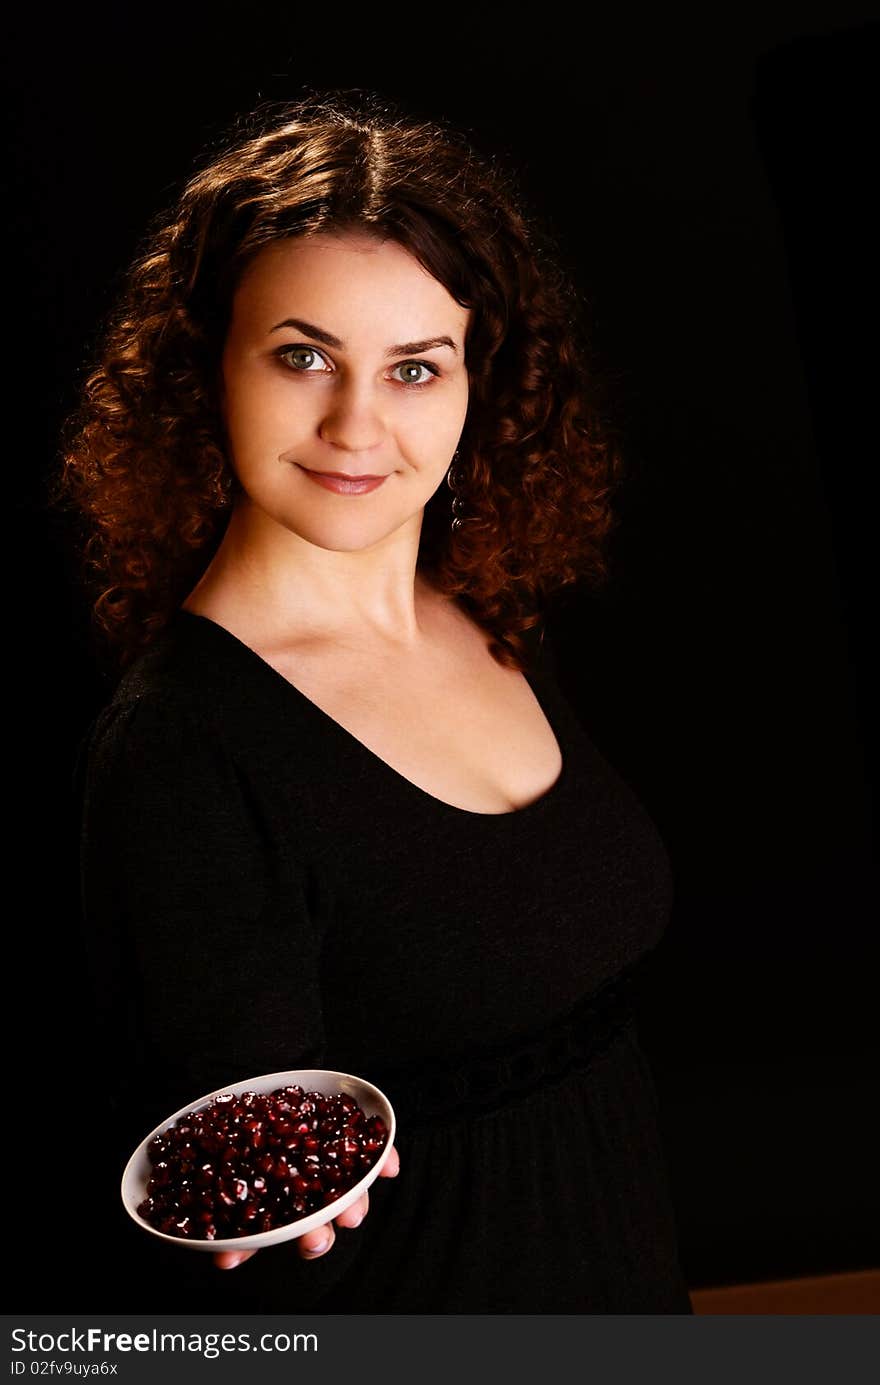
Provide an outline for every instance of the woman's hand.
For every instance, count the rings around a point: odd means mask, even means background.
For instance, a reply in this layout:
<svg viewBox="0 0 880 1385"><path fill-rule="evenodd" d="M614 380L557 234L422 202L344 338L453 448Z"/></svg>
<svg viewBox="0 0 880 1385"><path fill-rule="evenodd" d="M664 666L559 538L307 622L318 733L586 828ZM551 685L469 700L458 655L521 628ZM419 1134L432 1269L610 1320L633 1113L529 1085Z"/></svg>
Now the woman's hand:
<svg viewBox="0 0 880 1385"><path fill-rule="evenodd" d="M300 1256L308 1260L318 1258L332 1248L336 1237L332 1221L296 1239L296 1244ZM337 1225L346 1228L355 1228L361 1223L369 1208L369 1194L366 1190L361 1197L334 1220ZM259 1252L252 1250L240 1252L232 1251L214 1253L213 1263L220 1269L233 1269ZM380 1173L379 1177L395 1177L399 1171L400 1161L396 1148L392 1146L387 1159Z"/></svg>

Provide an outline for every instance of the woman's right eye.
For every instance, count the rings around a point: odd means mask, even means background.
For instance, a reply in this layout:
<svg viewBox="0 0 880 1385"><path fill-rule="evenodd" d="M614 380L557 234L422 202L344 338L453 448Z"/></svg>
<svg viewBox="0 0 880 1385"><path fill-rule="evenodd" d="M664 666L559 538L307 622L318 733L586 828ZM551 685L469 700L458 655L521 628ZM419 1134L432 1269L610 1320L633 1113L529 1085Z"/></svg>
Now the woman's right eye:
<svg viewBox="0 0 880 1385"><path fill-rule="evenodd" d="M276 353L283 361L288 357L296 358L300 357L299 361L293 360L292 369L301 373L308 373L311 365L302 363L302 357L311 358L318 362L322 362L323 358L314 348L303 345L290 347L286 346L280 348Z"/></svg>

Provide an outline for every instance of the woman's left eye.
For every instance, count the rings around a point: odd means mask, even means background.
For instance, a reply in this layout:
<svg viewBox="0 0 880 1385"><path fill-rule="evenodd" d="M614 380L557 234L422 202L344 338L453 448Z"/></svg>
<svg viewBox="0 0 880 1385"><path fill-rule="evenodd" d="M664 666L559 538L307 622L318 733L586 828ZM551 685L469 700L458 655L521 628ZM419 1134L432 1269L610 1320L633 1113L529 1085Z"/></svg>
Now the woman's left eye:
<svg viewBox="0 0 880 1385"><path fill-rule="evenodd" d="M439 370L428 362L411 361L413 362L405 362L395 368L395 370L412 371L427 371L432 378L439 375ZM431 383L431 379L414 381L413 379L400 381L406 386L410 388L423 388Z"/></svg>

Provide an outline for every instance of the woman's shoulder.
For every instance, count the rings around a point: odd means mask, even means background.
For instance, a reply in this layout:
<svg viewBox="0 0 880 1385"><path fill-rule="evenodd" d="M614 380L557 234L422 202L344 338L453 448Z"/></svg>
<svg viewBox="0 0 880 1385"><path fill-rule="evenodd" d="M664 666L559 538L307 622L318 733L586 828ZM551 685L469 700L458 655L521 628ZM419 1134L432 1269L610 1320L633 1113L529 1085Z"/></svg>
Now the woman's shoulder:
<svg viewBox="0 0 880 1385"><path fill-rule="evenodd" d="M131 722L155 719L186 721L194 718L208 729L224 730L230 737L265 718L274 688L261 662L227 631L210 620L183 609L174 612L165 626L122 672L107 703L107 714Z"/></svg>
<svg viewBox="0 0 880 1385"><path fill-rule="evenodd" d="M73 776L75 799L94 816L94 812L121 814L135 832L159 832L158 824L184 824L229 817L244 811L253 767L232 724L227 724L212 692L214 675L209 667L199 675L162 635L129 665L110 696L92 717L79 742Z"/></svg>
<svg viewBox="0 0 880 1385"><path fill-rule="evenodd" d="M193 637L196 633L187 621L181 620L179 613L174 613L167 623L120 674L110 701L118 706L143 702L147 705L184 705L198 699L211 680L211 666L205 662Z"/></svg>
<svg viewBox="0 0 880 1385"><path fill-rule="evenodd" d="M82 739L79 759L87 761L93 772L125 772L127 780L140 771L153 782L173 782L182 772L196 777L204 784L228 784L241 780L271 786L284 765L289 783L303 792L318 765L313 748L313 727L306 716L304 699L291 698L284 681L239 641L210 621L180 610L122 673L108 698L92 719Z"/></svg>
<svg viewBox="0 0 880 1385"><path fill-rule="evenodd" d="M192 764L199 755L214 761L229 756L234 739L235 719L230 714L229 686L221 666L207 655L189 624L173 618L124 669L91 718L81 738L78 759L102 770L122 762L145 764L154 778L165 765L171 770Z"/></svg>
<svg viewBox="0 0 880 1385"><path fill-rule="evenodd" d="M525 632L523 638L527 656L527 672L531 675L541 676L556 681L559 673L558 644L549 617L544 613L539 623Z"/></svg>
<svg viewBox="0 0 880 1385"><path fill-rule="evenodd" d="M310 817L316 762L294 717L280 753L284 730L249 660L228 659L225 642L218 659L214 636L203 643L165 630L131 663L83 733L74 759L73 792L87 838L94 841L123 840L127 852L141 839L153 854L160 851L171 860L181 851L221 852L230 858L248 860L262 849L287 855L302 844Z"/></svg>
<svg viewBox="0 0 880 1385"><path fill-rule="evenodd" d="M141 652L121 673L92 717L85 736L91 747L153 738L170 749L177 730L199 718L207 704L198 682L186 661L177 657L164 630L148 648Z"/></svg>

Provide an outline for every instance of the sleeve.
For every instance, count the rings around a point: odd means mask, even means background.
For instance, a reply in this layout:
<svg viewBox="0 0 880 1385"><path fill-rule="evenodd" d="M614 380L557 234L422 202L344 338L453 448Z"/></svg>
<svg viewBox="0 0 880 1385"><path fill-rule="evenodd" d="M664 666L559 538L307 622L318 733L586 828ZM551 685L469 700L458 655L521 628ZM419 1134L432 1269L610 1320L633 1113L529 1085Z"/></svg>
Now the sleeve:
<svg viewBox="0 0 880 1385"><path fill-rule="evenodd" d="M150 697L110 704L96 717L80 748L75 784L80 810L80 880L85 949L92 979L98 1072L94 1078L107 1119L102 1131L100 1215L110 1224L102 1308L113 1302L117 1311L273 1311L309 1307L341 1277L357 1250L353 1238L315 1263L304 1263L289 1244L268 1249L235 1271L219 1272L207 1254L166 1246L136 1229L122 1209L117 1188L127 1156L152 1128L181 1106L216 1088L266 1072L324 1066L319 930L310 916L308 874L295 857L296 825L273 823L257 788L226 748L223 737L200 708Z"/></svg>
<svg viewBox="0 0 880 1385"><path fill-rule="evenodd" d="M253 791L214 728L196 708L144 700L109 706L95 721L84 764L80 854L82 910L104 1059L113 1077L113 1098L118 1118L135 1144L164 1116L216 1087L268 1071L322 1065L323 1033L318 969L320 944L309 916L305 876L283 844L297 835L272 832Z"/></svg>

